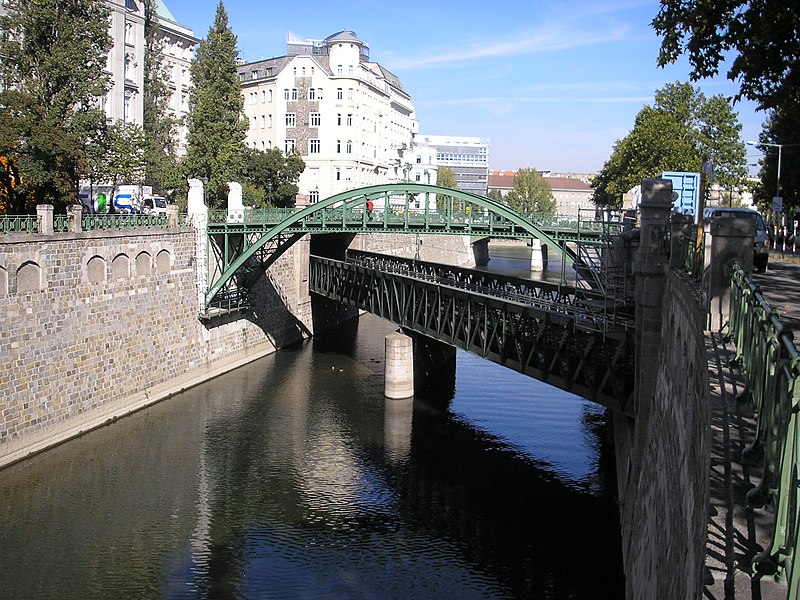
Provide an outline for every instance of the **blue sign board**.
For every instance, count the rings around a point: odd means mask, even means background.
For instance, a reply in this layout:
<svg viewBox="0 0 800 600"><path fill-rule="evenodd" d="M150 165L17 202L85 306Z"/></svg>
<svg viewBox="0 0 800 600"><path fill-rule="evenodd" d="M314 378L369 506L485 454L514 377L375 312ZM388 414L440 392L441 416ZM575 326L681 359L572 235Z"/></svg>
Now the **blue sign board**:
<svg viewBox="0 0 800 600"><path fill-rule="evenodd" d="M699 217L700 174L693 172L664 172L661 178L670 180L672 182L673 196L673 212L688 215L692 215L696 224L698 223Z"/></svg>

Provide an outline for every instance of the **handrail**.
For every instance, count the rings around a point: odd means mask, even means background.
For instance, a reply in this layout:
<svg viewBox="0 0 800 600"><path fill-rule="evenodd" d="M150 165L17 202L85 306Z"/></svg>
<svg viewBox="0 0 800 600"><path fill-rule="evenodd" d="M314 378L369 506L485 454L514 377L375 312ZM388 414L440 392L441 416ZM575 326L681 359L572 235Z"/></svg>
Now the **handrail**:
<svg viewBox="0 0 800 600"><path fill-rule="evenodd" d="M747 503L753 507L771 506L773 518L771 538L765 549L753 558L753 572L760 575L776 573L780 568L785 571L789 588L789 598L800 598L800 572L796 573L794 559L800 522L800 488L797 481L800 456L798 411L800 407L800 356L793 340L792 331L781 322L779 314L765 299L760 289L735 262L731 278L731 298L729 331L736 348L735 365L740 366L746 378L746 393L752 400L757 418L754 440L744 453L751 456L763 451L763 474L760 484L747 493Z"/></svg>
<svg viewBox="0 0 800 600"><path fill-rule="evenodd" d="M0 234L17 233L21 233L34 234L39 233L39 217L36 215L0 215Z"/></svg>

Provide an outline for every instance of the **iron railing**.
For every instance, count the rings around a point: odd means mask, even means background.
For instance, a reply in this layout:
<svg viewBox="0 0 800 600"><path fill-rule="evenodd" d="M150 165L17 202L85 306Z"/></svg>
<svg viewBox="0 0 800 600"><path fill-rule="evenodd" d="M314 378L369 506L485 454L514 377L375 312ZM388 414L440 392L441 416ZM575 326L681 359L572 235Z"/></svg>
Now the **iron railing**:
<svg viewBox="0 0 800 600"><path fill-rule="evenodd" d="M800 520L800 488L798 484L798 469L800 454L798 412L800 408L800 359L791 331L781 322L778 312L765 300L762 291L736 263L731 278L731 306L729 322L729 334L736 347L734 364L740 367L746 378L745 396L753 402L756 415L754 439L745 451L746 458L763 454L763 473L760 483L746 495L751 507L770 507L772 516L771 538L764 550L753 558L753 572L760 575L777 573L781 569L785 572L789 588L789 598L800 598L800 573L795 572L794 558Z"/></svg>
<svg viewBox="0 0 800 600"><path fill-rule="evenodd" d="M83 231L119 229L127 229L131 228L136 229L157 227L162 228L168 227L168 219L166 215L150 215L113 213L115 214L90 214L82 215L81 220L81 227Z"/></svg>
<svg viewBox="0 0 800 600"><path fill-rule="evenodd" d="M0 215L0 233L4 234L13 233L21 233L34 234L39 233L39 217L36 215Z"/></svg>

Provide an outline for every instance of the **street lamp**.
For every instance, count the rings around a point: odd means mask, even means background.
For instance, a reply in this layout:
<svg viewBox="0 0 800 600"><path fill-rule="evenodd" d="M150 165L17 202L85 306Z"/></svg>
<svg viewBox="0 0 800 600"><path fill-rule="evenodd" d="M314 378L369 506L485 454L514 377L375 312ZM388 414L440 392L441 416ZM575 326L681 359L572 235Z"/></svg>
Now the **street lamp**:
<svg viewBox="0 0 800 600"><path fill-rule="evenodd" d="M752 141L747 141L746 144L748 145L757 146L778 147L777 179L776 186L776 198L780 198L780 179L781 165L782 149L785 144L768 143Z"/></svg>

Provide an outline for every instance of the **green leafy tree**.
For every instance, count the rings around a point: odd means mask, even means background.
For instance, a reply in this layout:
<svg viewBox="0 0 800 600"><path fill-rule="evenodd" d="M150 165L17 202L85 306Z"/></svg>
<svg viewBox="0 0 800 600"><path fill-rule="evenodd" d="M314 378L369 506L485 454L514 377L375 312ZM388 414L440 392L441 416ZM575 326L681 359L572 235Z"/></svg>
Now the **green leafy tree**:
<svg viewBox="0 0 800 600"><path fill-rule="evenodd" d="M255 206L268 205L283 207L294 207L298 189L297 182L305 167L305 163L299 155L293 152L286 155L277 147L264 151L252 149L248 151L247 167L246 171L248 183L261 192L259 203L259 194L250 194L249 199Z"/></svg>
<svg viewBox="0 0 800 600"><path fill-rule="evenodd" d="M144 19L143 102L143 127L146 143L144 157L146 168L144 183L153 187L155 192L164 193L178 185L183 185L179 178L176 182L175 129L180 122L168 112L168 105L171 95L166 68L162 58L163 32L159 24L156 0L144 0Z"/></svg>
<svg viewBox="0 0 800 600"><path fill-rule="evenodd" d="M184 171L187 176L207 180L206 197L209 206L220 207L226 202L228 189L227 181L239 181L245 169L246 151L245 139L248 126L243 114L243 100L236 68L237 48L237 39L228 25L228 17L222 2L217 7L215 20L205 40L201 41L191 68L193 86L190 92L187 141L188 148Z"/></svg>
<svg viewBox="0 0 800 600"><path fill-rule="evenodd" d="M554 214L556 210L556 203L549 183L533 168L521 168L515 175L512 189L505 198L506 203L512 208L523 214L536 213Z"/></svg>
<svg viewBox="0 0 800 600"><path fill-rule="evenodd" d="M781 148L780 195L783 198L784 212L797 212L800 208L800 143L786 144ZM763 143L782 144L787 140L800 140L800 111L789 111L782 109L775 109L763 126L759 141ZM766 155L761 159L760 184L754 189L754 196L761 208L772 209L772 197L776 196L778 173L778 147L761 146Z"/></svg>
<svg viewBox="0 0 800 600"><path fill-rule="evenodd" d="M437 178L436 185L451 189L458 189L458 185L454 170L448 167L437 167ZM437 194L437 210L443 212L450 201L454 202L453 209L458 211L458 206L456 206L456 199L451 196L445 196L441 194Z"/></svg>
<svg viewBox="0 0 800 600"><path fill-rule="evenodd" d="M103 127L105 115L98 107L98 98L104 94L109 84L104 71L110 40L108 33L108 10L103 2L92 0L38 0L34 2L7 0L5 4L6 15L0 16L0 30L8 33L0 37L0 70L3 80L3 89L0 93L0 156L16 168L16 176L7 169L0 170L0 187L10 193L6 200L6 210L12 213L31 212L37 203L49 203L60 209L77 200L77 183L88 171L87 145L94 132Z"/></svg>
<svg viewBox="0 0 800 600"><path fill-rule="evenodd" d="M739 83L740 89L737 99L744 97L756 102L765 110L789 106L797 106L800 102L800 36L797 31L800 20L800 3L794 2L736 0L661 0L661 6L651 25L662 39L658 60L660 67L674 62L685 53L692 67L691 78L695 81L717 75L721 64L733 54L731 66L726 75L729 80Z"/></svg>
<svg viewBox="0 0 800 600"><path fill-rule="evenodd" d="M498 189L491 189L493 190L489 190L488 195L489 198L501 203L505 202L504 201L504 198L502 192Z"/></svg>
<svg viewBox="0 0 800 600"><path fill-rule="evenodd" d="M641 183L643 179L656 177L665 171L700 172L705 161L710 160L714 166L717 179L730 187L742 184L746 175L745 148L739 137L742 126L727 100L718 95L709 99L690 84L668 84L656 92L654 106L646 106L637 114L633 128L627 136L615 143L612 154L593 181L595 203L615 207L621 206L622 195Z"/></svg>

